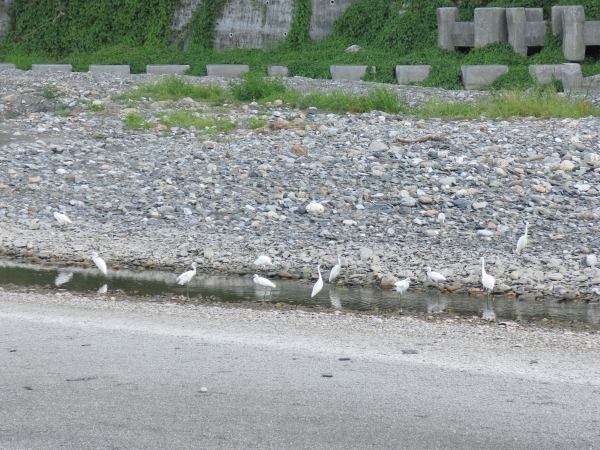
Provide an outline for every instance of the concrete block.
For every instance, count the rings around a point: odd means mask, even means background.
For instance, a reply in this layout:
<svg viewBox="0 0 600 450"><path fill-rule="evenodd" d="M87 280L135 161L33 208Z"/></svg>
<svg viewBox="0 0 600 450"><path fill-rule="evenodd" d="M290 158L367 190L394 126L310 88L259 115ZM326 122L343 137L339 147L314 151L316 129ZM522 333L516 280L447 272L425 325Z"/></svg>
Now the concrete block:
<svg viewBox="0 0 600 450"><path fill-rule="evenodd" d="M527 57L527 47L525 42L526 20L526 13L525 8L521 7L515 8L506 8L506 16L508 36L508 42L516 53Z"/></svg>
<svg viewBox="0 0 600 450"><path fill-rule="evenodd" d="M311 14L309 28L309 35L312 40L318 42L323 41L329 37L333 30L333 23L343 15L347 8L358 0L310 0L310 6ZM277 0L269 3L286 3L285 1ZM297 4L297 2L286 1L290 4ZM253 4L256 2L250 2L247 0L241 0Z"/></svg>
<svg viewBox="0 0 600 450"><path fill-rule="evenodd" d="M238 64L210 64L206 66L208 76L211 76L227 78L238 78L242 75L246 73L250 70L248 65Z"/></svg>
<svg viewBox="0 0 600 450"><path fill-rule="evenodd" d="M584 46L596 46L600 45L600 21L585 21L583 33L584 37Z"/></svg>
<svg viewBox="0 0 600 450"><path fill-rule="evenodd" d="M0 70L13 69L15 69L16 68L14 64L12 63L0 63Z"/></svg>
<svg viewBox="0 0 600 450"><path fill-rule="evenodd" d="M89 65L89 72L96 73L107 73L111 74L118 75L130 74L130 65Z"/></svg>
<svg viewBox="0 0 600 450"><path fill-rule="evenodd" d="M475 8L474 13L475 42L474 47L482 47L490 43L499 42L508 42L508 33L506 21L506 8L490 7L492 8Z"/></svg>
<svg viewBox="0 0 600 450"><path fill-rule="evenodd" d="M453 44L456 47L474 47L475 43L475 24L472 22L455 22L451 33Z"/></svg>
<svg viewBox="0 0 600 450"><path fill-rule="evenodd" d="M584 86L584 82L580 64L576 63L567 63L562 65L562 76L563 88L565 92L576 91L582 90Z"/></svg>
<svg viewBox="0 0 600 450"><path fill-rule="evenodd" d="M287 66L275 65L271 65L273 66L268 66L267 71L268 75L271 76L279 76L286 77L289 75L289 71Z"/></svg>
<svg viewBox="0 0 600 450"><path fill-rule="evenodd" d="M181 75L185 73L191 67L188 65L146 65L146 72L149 74L176 74Z"/></svg>
<svg viewBox="0 0 600 450"><path fill-rule="evenodd" d="M562 6L554 5L551 10L551 30L553 34L561 36L563 32L563 12L567 6Z"/></svg>
<svg viewBox="0 0 600 450"><path fill-rule="evenodd" d="M563 43L563 54L568 61L583 61L585 54L585 48L583 35L585 19L584 10L583 6L566 6L562 13L563 25Z"/></svg>
<svg viewBox="0 0 600 450"><path fill-rule="evenodd" d="M544 21L543 16L543 8L525 8L526 21L529 22L540 22Z"/></svg>
<svg viewBox="0 0 600 450"><path fill-rule="evenodd" d="M453 50L455 49L455 47L452 34L455 23L460 22L459 10L455 7L447 7L443 8L437 8L436 12L438 32L438 47L442 49Z"/></svg>
<svg viewBox="0 0 600 450"><path fill-rule="evenodd" d="M32 64L32 71L49 71L47 70L58 72L72 72L72 64Z"/></svg>
<svg viewBox="0 0 600 450"><path fill-rule="evenodd" d="M461 66L462 79L465 89L474 89L491 84L502 75L508 73L508 66L504 65L474 65L470 66Z"/></svg>
<svg viewBox="0 0 600 450"><path fill-rule="evenodd" d="M408 84L412 82L420 82L426 79L429 75L431 69L431 65L397 65L395 69L395 73L398 84L403 85Z"/></svg>
<svg viewBox="0 0 600 450"><path fill-rule="evenodd" d="M368 66L364 65L330 65L330 72L333 80L344 80L359 81L365 77Z"/></svg>
<svg viewBox="0 0 600 450"><path fill-rule="evenodd" d="M529 70L530 74L536 79L539 84L547 84L551 82L553 78L557 80L562 80L562 64L556 64L554 65L549 64L545 65L530 65Z"/></svg>
<svg viewBox="0 0 600 450"><path fill-rule="evenodd" d="M528 47L539 47L544 46L545 42L546 33L547 27L547 21L542 21L540 22L527 22L525 28L525 45Z"/></svg>

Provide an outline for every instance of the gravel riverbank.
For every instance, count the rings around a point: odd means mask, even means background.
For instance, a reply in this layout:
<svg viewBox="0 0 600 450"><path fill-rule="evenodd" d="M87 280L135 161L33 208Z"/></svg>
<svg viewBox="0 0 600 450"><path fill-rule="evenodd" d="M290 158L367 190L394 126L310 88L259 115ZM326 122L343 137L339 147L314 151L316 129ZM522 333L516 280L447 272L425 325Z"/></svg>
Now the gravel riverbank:
<svg viewBox="0 0 600 450"><path fill-rule="evenodd" d="M600 286L600 272L585 262L600 246L598 219L600 215L600 122L597 118L535 120L531 119L450 121L378 113L337 115L315 110L291 110L279 105L211 108L189 100L155 102L150 99L131 106L112 98L150 77L141 74L123 77L83 73L49 74L7 70L0 75L0 254L29 261L89 265L91 251L98 250L112 267L160 268L179 271L196 260L199 272L253 273L252 260L264 253L281 262L271 275L294 278L316 277L317 263L329 269L342 254L342 281L349 284L390 285L395 279L410 276L416 287L426 287L425 265L446 275L445 290L476 292L480 287L479 256L486 256L486 270L496 277L496 292L519 297L598 300L592 289ZM147 130L131 130L122 123L126 112L143 113L151 123L165 111L200 110L237 123L239 128L224 135L204 135L201 130L155 126ZM393 86L410 104L419 104L431 96L461 101L473 101L486 93ZM339 89L359 93L374 88L373 84L291 78L287 84L298 89ZM525 221L529 221L529 244L520 256L513 253ZM51 214L64 209L74 224L60 228ZM307 214L305 206L313 200L324 201L322 214ZM269 126L250 130L250 120L268 120ZM225 80L205 78L194 82L226 84ZM70 115L51 114L62 103ZM435 221L440 211L446 215L445 227Z"/></svg>

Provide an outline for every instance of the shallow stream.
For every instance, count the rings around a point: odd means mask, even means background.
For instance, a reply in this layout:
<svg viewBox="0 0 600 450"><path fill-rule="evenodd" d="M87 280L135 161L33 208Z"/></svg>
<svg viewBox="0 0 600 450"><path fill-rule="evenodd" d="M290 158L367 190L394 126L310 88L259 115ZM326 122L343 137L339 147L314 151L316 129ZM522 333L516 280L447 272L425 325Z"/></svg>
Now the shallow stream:
<svg viewBox="0 0 600 450"><path fill-rule="evenodd" d="M421 291L410 290L401 297L395 291L363 288L335 287L327 283L316 297L310 298L313 283L293 280L272 280L277 286L271 293L253 282L251 277L198 275L190 282L189 293L190 299L204 298L234 303L267 301L307 307L316 306L327 308L360 311L398 312L437 314L446 312L464 316L476 316L489 319L530 321L545 318L559 322L572 321L594 324L600 324L600 304L547 301L519 301L511 297L497 296L490 299L459 294L447 295L439 293L435 290ZM177 274L157 271L134 271L126 270L110 271L106 277L96 269L85 269L68 267L39 266L0 260L0 285L36 286L73 292L92 293L99 295L123 294L134 297L170 300L187 300L187 288L176 283Z"/></svg>

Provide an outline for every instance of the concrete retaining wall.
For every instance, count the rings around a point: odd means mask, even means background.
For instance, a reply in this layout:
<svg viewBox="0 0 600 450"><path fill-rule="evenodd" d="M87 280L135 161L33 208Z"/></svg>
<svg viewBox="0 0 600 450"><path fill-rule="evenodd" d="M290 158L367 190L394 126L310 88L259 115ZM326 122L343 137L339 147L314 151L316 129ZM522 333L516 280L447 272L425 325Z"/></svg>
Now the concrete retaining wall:
<svg viewBox="0 0 600 450"><path fill-rule="evenodd" d="M9 21L8 10L13 0L0 0L0 40L4 37L8 31L8 25Z"/></svg>

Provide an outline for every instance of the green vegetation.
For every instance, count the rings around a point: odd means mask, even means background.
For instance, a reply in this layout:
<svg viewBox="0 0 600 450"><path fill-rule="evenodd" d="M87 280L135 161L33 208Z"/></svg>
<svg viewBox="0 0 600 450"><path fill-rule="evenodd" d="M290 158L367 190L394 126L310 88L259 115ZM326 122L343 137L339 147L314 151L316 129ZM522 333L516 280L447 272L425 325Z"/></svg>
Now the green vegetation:
<svg viewBox="0 0 600 450"><path fill-rule="evenodd" d="M131 112L125 116L124 122L127 127L134 129L148 129L152 128L152 124L146 121L144 116Z"/></svg>
<svg viewBox="0 0 600 450"><path fill-rule="evenodd" d="M248 124L248 128L253 129L255 129L263 127L269 123L265 120L261 119L257 119L253 117L252 116L249 120Z"/></svg>
<svg viewBox="0 0 600 450"><path fill-rule="evenodd" d="M600 109L594 107L592 103L583 99L572 99L567 96L560 95L552 88L546 89L535 89L525 93L506 92L494 93L490 99L483 100L473 105L464 103L444 102L437 99L433 99L427 102L424 107L411 111L416 115L424 117L445 117L455 119L478 119L482 117L506 119L515 117L556 118L578 118L590 116L600 116Z"/></svg>
<svg viewBox="0 0 600 450"><path fill-rule="evenodd" d="M359 0L348 7L343 16L334 23L333 33L325 42L315 43L309 37L311 0L296 0L294 17L287 39L266 51L251 49L216 50L212 47L215 25L227 2L223 0L203 0L184 29L176 32L170 29L178 0L121 1L115 0L36 0L13 0L9 12L11 20L7 37L0 45L0 61L12 61L20 68L29 69L32 62L70 62L75 71L87 71L89 64L129 64L133 73L144 73L146 64L190 64L190 75L206 75L206 63L248 63L256 76L240 88L232 86L233 97L239 101L282 96L285 92L277 85L263 86L260 80L269 64L286 64L291 74L313 78L330 78L329 65L334 64L362 64L377 67L377 72L367 74L367 81L394 83L394 67L399 64L432 64L431 76L421 85L460 89L460 66L466 64L508 64L511 70L490 87L494 90L524 90L534 87L534 81L527 71L528 64L553 64L566 62L558 38L549 35L541 52L527 57L516 55L508 44L492 44L466 53L445 51L437 48L436 7L457 6L462 20L472 20L474 8L489 6L520 7L541 7L544 11L544 19L549 19L552 5L580 4L585 8L586 20L600 20L600 1L590 0ZM582 65L584 76L600 73L600 59L588 55ZM221 103L225 95L216 91L188 96L215 104ZM354 44L362 46L364 51L345 54L344 49ZM261 3L258 7L265 13L268 7ZM295 104L301 99L288 99ZM272 89L269 95L264 88Z"/></svg>
<svg viewBox="0 0 600 450"><path fill-rule="evenodd" d="M259 82L253 75L245 77L240 84L231 83L231 92L212 85L199 86L186 83L179 79L169 78L160 80L153 84L146 84L125 97L130 102L132 97L139 99L143 97L158 100L178 100L185 97L191 97L198 101L210 104L215 104L212 92L218 92L219 103L237 104L255 101L263 105L279 98L288 108L314 108L339 113L358 113L374 111L412 115L424 117L443 117L455 119L471 119L483 116L493 118L529 117L544 118L550 117L567 118L576 118L588 116L600 116L600 110L586 99L569 97L558 93L556 83L545 87L536 87L525 92L491 91L491 97L474 104L459 103L437 99L432 99L420 108L409 108L402 99L398 99L395 90L387 90L381 87L361 96L335 91L327 93L318 92L302 95L285 87L280 80L265 78ZM226 120L217 118L212 114L196 110L184 110L167 114L161 117L160 122L167 127L177 126L226 132L236 128L237 124ZM145 119L137 114L131 113L126 116L126 125L132 128L145 127ZM267 121L251 118L248 123L248 128L258 128L266 125ZM241 99L235 95L236 91L244 93ZM248 92L256 93L256 96L247 96Z"/></svg>
<svg viewBox="0 0 600 450"><path fill-rule="evenodd" d="M180 78L174 77L168 77L156 83L141 84L136 90L119 98L129 100L151 99L155 101L172 100L177 100L188 97L196 101L202 101L214 105L218 105L228 100L229 94L225 90L218 86L212 85L202 85L187 83Z"/></svg>
<svg viewBox="0 0 600 450"><path fill-rule="evenodd" d="M188 128L193 126L197 130L202 131L206 134L224 133L237 128L237 124L233 122L224 119L220 119L210 114L203 114L196 111L185 110L181 111L176 111L163 115L160 119L160 123L170 128L175 127L183 127Z"/></svg>

